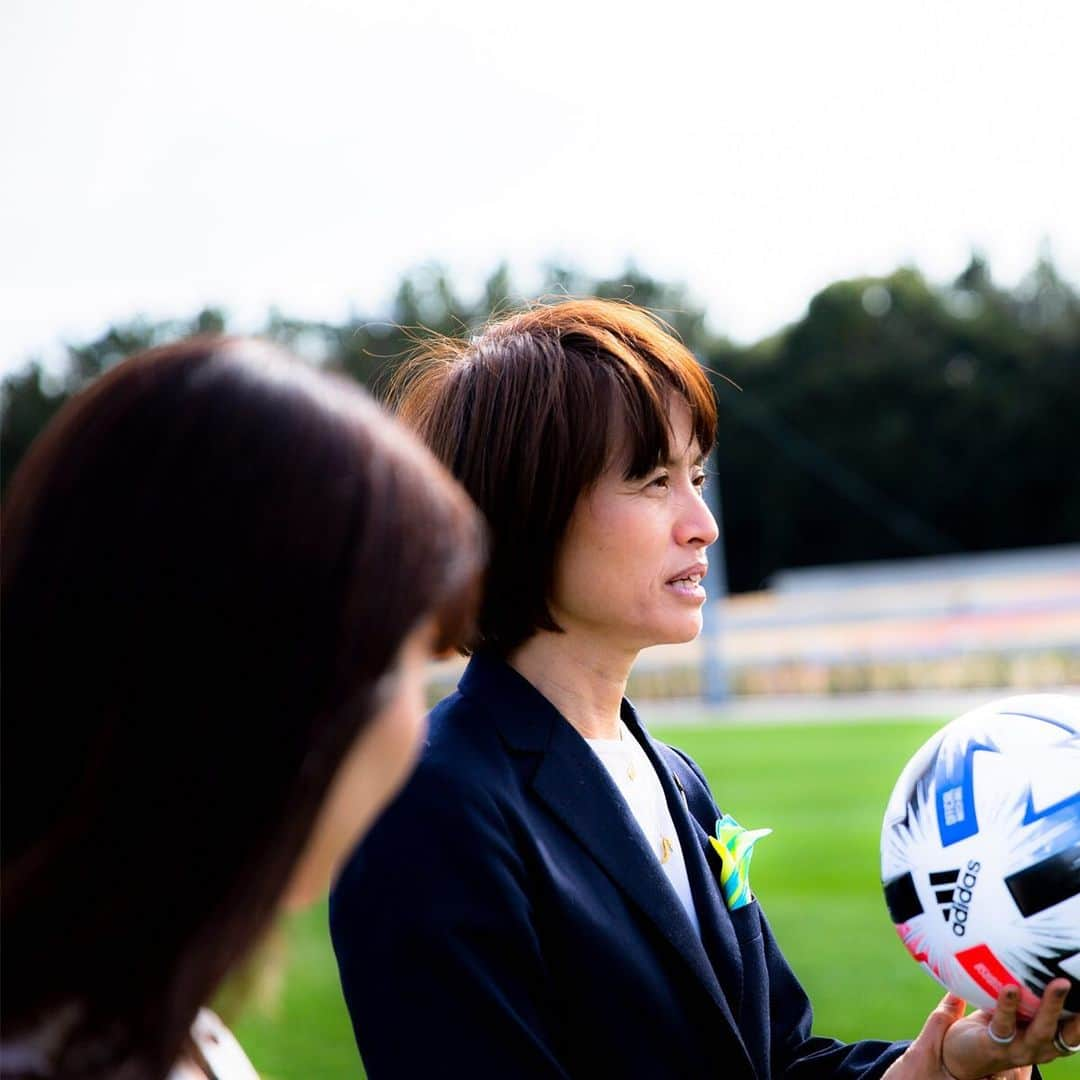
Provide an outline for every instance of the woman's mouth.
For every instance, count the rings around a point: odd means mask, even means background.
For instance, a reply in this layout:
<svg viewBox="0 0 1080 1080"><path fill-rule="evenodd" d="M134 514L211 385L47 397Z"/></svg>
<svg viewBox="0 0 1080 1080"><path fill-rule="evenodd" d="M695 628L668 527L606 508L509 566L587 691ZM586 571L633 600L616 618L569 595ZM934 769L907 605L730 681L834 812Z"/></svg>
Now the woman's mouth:
<svg viewBox="0 0 1080 1080"><path fill-rule="evenodd" d="M676 576L668 580L664 585L682 598L690 599L696 601L703 601L706 597L706 593L702 583L707 567L696 566L692 569L681 572Z"/></svg>

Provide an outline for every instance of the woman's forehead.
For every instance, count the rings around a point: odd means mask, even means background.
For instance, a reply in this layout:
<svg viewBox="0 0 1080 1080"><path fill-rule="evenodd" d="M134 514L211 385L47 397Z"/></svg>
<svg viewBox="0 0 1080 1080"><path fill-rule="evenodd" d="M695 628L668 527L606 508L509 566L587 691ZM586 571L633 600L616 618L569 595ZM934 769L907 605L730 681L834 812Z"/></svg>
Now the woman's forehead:
<svg viewBox="0 0 1080 1080"><path fill-rule="evenodd" d="M694 424L694 418L689 405L681 396L669 394L667 412L669 429L668 464L675 464L688 460L692 463L700 461L703 457Z"/></svg>
<svg viewBox="0 0 1080 1080"><path fill-rule="evenodd" d="M679 395L671 393L660 425L649 431L640 429L625 409L616 407L609 418L607 443L609 448L606 470L620 473L627 477L637 473L644 462L647 468L700 463L704 457L689 404Z"/></svg>

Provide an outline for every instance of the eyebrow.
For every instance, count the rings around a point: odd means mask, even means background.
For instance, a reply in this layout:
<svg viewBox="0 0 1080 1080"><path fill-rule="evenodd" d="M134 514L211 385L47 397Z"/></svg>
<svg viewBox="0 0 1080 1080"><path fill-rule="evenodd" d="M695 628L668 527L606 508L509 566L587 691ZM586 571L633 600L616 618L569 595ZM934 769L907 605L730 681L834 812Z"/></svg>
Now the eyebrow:
<svg viewBox="0 0 1080 1080"><path fill-rule="evenodd" d="M704 465L705 461L705 455L700 453L690 463L692 467L700 467ZM658 467L673 468L682 463L679 459L670 458Z"/></svg>

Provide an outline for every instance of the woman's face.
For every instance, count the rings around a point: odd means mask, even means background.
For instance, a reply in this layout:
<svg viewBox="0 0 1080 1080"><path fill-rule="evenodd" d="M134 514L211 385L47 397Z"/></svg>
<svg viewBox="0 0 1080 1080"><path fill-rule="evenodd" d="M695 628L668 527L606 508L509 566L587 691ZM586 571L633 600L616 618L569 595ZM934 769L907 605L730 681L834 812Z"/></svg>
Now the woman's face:
<svg viewBox="0 0 1080 1080"><path fill-rule="evenodd" d="M707 547L717 539L717 525L703 498L704 471L701 451L693 435L690 410L681 398L673 397L669 409L673 459L641 478L624 480L623 463L617 462L602 475L595 487L581 496L572 515L557 563L551 609L557 623L570 634L587 635L631 652L660 643L691 641L701 631Z"/></svg>
<svg viewBox="0 0 1080 1080"><path fill-rule="evenodd" d="M435 636L434 620L428 619L407 637L400 650L396 669L391 676L395 681L394 694L359 736L342 762L325 799L308 842L286 894L285 905L289 910L305 906L325 896L341 864L403 785L412 770L426 731L426 672Z"/></svg>

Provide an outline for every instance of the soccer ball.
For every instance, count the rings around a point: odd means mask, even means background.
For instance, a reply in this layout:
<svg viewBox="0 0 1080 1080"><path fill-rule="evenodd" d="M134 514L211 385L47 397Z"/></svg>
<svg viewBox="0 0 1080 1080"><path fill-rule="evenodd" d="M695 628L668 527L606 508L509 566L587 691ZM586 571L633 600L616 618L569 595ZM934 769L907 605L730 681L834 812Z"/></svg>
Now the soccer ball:
<svg viewBox="0 0 1080 1080"><path fill-rule="evenodd" d="M1009 697L971 711L948 723L917 752L901 774L887 806L881 837L882 878L887 906L900 938L913 957L942 985L978 1007L993 1008L999 989L1013 983L1021 988L1020 1015L1030 1019L1049 980L1066 975L1072 983L1065 1009L1080 1013L1080 698L1049 693Z"/></svg>

